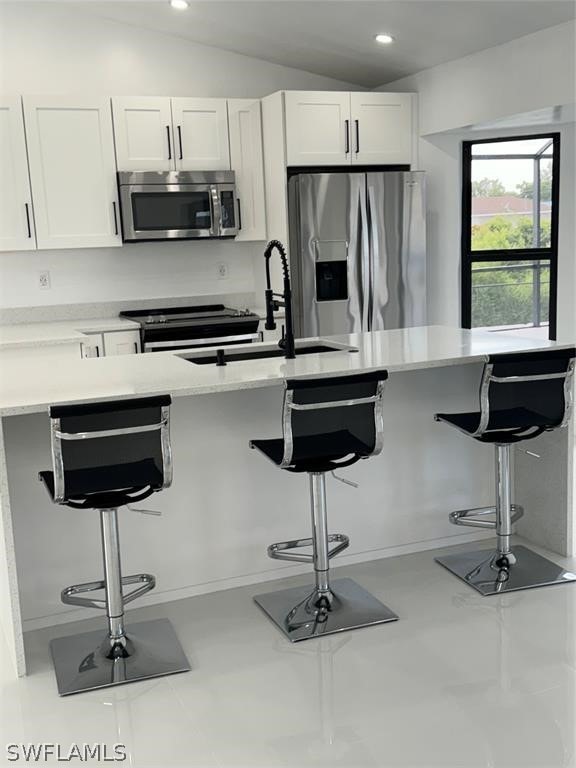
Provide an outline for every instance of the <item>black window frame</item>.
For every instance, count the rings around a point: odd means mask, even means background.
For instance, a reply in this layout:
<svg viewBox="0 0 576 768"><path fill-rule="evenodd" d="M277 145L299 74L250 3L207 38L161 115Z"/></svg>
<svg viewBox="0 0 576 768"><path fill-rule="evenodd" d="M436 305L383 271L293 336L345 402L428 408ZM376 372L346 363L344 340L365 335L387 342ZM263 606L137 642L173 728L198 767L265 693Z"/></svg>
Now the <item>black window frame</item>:
<svg viewBox="0 0 576 768"><path fill-rule="evenodd" d="M496 137L462 141L462 218L461 241L461 325L465 328L472 328L472 265L479 262L519 261L528 260L548 261L550 268L549 320L549 338L555 341L557 334L557 286L560 172L560 132L548 132L514 136ZM472 251L472 149L475 145L539 139L552 138L551 232L549 248L534 248ZM502 155L502 159L516 157L512 155Z"/></svg>

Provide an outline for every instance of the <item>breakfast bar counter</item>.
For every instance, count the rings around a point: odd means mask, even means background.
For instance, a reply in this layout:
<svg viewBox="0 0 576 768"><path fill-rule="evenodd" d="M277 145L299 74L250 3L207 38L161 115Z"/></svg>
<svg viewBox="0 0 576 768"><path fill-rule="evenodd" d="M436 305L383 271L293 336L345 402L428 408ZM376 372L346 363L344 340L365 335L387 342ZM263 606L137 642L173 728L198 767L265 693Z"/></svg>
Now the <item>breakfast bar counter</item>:
<svg viewBox="0 0 576 768"><path fill-rule="evenodd" d="M447 512L490 503L493 483L492 452L433 421L437 411L475 410L478 406L478 387L484 361L498 353L543 350L561 346L551 341L436 326L331 337L297 342L297 359L288 360L280 356L199 365L183 353L162 352L99 359L76 359L50 366L44 358L33 357L3 364L0 351L0 618L17 673L26 674L24 631L93 616L93 612L60 604L60 589L69 583L100 578L96 536L97 516L53 505L37 479L38 472L51 467L48 407L56 405L171 394L174 485L154 501L162 516L137 517L127 509L120 510L122 543L127 573L150 569L157 575L157 587L141 601L150 605L301 572L302 565L277 565L266 557L267 544L285 539L299 517L303 532L308 528L305 483L292 482L257 459L247 446L250 439L281 436L282 382L293 377L340 376L385 368L389 374L384 397L385 444L381 455L343 472L359 484L358 490L336 483L329 486L333 530L345 530L352 541L343 564L429 549L483 537L448 525ZM527 513L518 526L518 533L564 556L573 554L572 492L574 427L543 435L530 446L539 458L516 452L515 493L521 497ZM298 355L298 345L322 345L336 348L329 352ZM61 533L74 517L75 548ZM274 345L256 344L236 352L274 351ZM194 352L195 358L213 354L214 349Z"/></svg>

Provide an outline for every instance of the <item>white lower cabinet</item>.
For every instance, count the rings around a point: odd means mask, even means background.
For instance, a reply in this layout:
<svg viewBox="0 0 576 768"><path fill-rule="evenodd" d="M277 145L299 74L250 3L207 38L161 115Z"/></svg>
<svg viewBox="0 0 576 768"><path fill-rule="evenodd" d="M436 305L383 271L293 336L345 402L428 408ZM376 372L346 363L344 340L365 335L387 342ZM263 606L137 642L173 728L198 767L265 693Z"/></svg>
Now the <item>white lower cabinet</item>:
<svg viewBox="0 0 576 768"><path fill-rule="evenodd" d="M260 241L266 239L266 223L261 108L260 100L244 99L228 100L231 169L235 172L240 230L235 241Z"/></svg>
<svg viewBox="0 0 576 768"><path fill-rule="evenodd" d="M272 330L267 330L265 327L265 321L261 320L258 327L258 331L262 342L268 342L268 343L281 341L282 335L282 328L285 322L284 318L278 318L275 320L276 324L276 329Z"/></svg>
<svg viewBox="0 0 576 768"><path fill-rule="evenodd" d="M38 247L47 249L121 246L116 176L116 170L110 101L105 98L39 97L24 97L24 113L28 146L33 203Z"/></svg>
<svg viewBox="0 0 576 768"><path fill-rule="evenodd" d="M82 348L82 358L89 358L104 357L104 345L103 334L99 333L92 333L90 334L85 334L86 340L82 342L81 346Z"/></svg>
<svg viewBox="0 0 576 768"><path fill-rule="evenodd" d="M100 333L89 333L85 334L86 340L82 342L83 357L88 358L136 354L140 352L140 336L139 331L135 330L131 331L112 331Z"/></svg>
<svg viewBox="0 0 576 768"><path fill-rule="evenodd" d="M140 352L140 332L136 330L134 331L117 331L107 332L103 334L104 346L104 356L110 356L132 354L136 354Z"/></svg>

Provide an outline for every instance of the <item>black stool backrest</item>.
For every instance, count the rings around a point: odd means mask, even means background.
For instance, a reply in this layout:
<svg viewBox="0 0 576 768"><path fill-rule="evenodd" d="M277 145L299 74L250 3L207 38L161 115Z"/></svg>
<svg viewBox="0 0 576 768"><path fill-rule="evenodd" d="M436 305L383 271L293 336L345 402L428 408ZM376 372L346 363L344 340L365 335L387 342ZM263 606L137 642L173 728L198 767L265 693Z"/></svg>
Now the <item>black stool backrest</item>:
<svg viewBox="0 0 576 768"><path fill-rule="evenodd" d="M122 489L150 486L154 489L167 488L172 482L172 462L170 440L170 395L156 397L67 406L55 406L50 409L52 449L54 477L54 500L60 502L81 494L105 493Z"/></svg>
<svg viewBox="0 0 576 768"><path fill-rule="evenodd" d="M481 434L490 428L490 415L496 411L502 411L510 409L526 409L544 416L545 425L541 430L564 426L568 423L572 405L572 388L576 354L575 348L544 351L507 354L491 356L485 367L480 389L481 419L477 434Z"/></svg>
<svg viewBox="0 0 576 768"><path fill-rule="evenodd" d="M301 459L310 457L302 455L302 439L319 436L350 434L368 447L367 456L381 452L383 435L382 402L384 383L388 376L387 371L377 371L369 373L332 378L287 380L284 401L283 418L284 456L280 467L287 467Z"/></svg>

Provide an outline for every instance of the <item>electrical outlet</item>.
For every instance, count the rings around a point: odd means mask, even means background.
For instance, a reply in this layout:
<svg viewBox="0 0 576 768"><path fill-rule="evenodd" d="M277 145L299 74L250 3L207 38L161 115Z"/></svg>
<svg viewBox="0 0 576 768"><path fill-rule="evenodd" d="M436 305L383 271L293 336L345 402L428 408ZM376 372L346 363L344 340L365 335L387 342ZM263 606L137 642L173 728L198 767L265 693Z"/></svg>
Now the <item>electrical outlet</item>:
<svg viewBox="0 0 576 768"><path fill-rule="evenodd" d="M41 271L38 275L38 287L41 289L46 290L51 288L51 284L50 273L49 271Z"/></svg>
<svg viewBox="0 0 576 768"><path fill-rule="evenodd" d="M218 278L221 279L227 279L229 275L229 271L228 264L226 263L221 263L219 264L218 265Z"/></svg>

